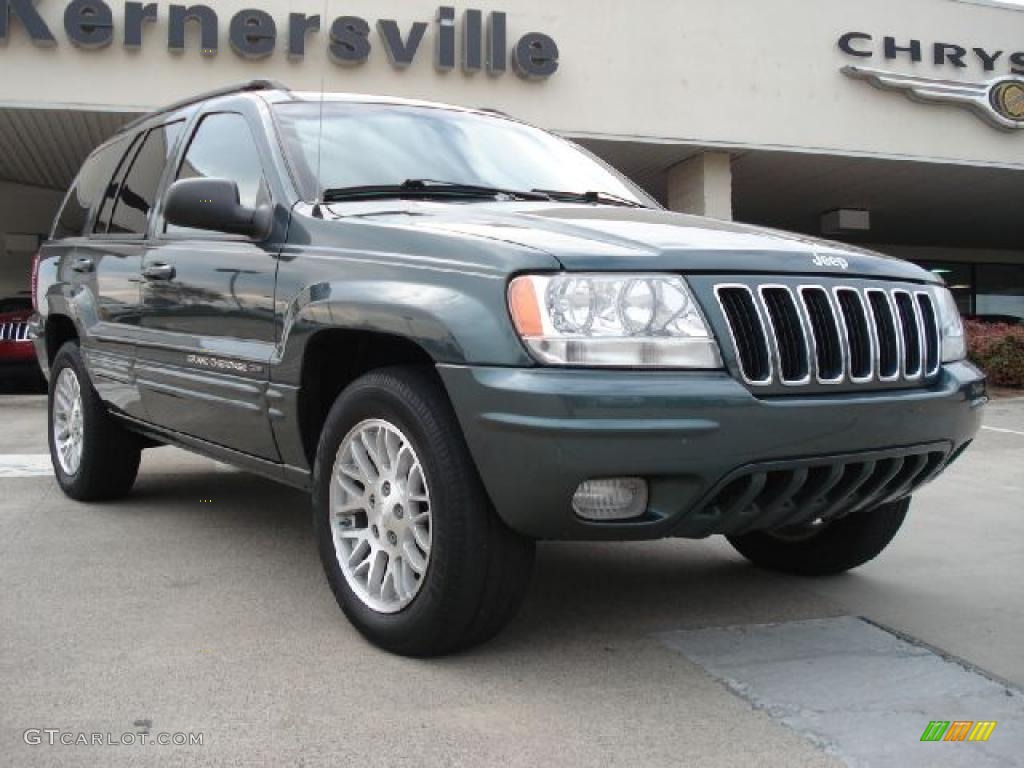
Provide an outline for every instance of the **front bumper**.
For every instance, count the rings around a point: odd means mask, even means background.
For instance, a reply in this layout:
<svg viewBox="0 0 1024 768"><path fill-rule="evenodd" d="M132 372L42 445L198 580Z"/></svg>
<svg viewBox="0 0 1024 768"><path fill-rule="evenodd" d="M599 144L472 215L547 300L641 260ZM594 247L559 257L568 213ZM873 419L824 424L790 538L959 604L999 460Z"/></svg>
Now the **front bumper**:
<svg viewBox="0 0 1024 768"><path fill-rule="evenodd" d="M724 372L601 371L543 368L526 369L438 365L483 481L500 516L513 530L538 539L622 540L679 536L698 537L730 530L728 525L709 518L704 509L726 483L759 467L815 465L814 459L872 453L878 461L894 454L940 453L948 462L974 437L980 425L981 407L986 401L983 375L968 361L945 365L932 386L912 390L759 398ZM570 505L574 491L584 479L637 475L649 480L650 498L646 515L631 522L595 523L577 518ZM746 529L766 528L768 521L746 521ZM944 464L929 475L932 480Z"/></svg>

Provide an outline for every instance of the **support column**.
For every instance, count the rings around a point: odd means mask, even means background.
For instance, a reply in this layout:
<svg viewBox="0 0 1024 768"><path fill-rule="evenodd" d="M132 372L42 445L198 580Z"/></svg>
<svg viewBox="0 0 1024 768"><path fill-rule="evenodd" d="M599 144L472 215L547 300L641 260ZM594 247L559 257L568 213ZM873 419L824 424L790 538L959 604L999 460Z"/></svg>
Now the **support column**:
<svg viewBox="0 0 1024 768"><path fill-rule="evenodd" d="M667 183L668 208L674 211L699 215L726 220L732 220L732 187L731 156L728 152L708 151L691 157L669 169Z"/></svg>

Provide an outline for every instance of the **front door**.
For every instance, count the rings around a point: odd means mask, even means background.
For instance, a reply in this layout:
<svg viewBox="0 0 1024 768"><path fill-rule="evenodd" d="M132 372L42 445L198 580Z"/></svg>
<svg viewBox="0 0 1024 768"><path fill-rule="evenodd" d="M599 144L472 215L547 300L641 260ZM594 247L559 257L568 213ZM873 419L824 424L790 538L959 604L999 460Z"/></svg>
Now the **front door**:
<svg viewBox="0 0 1024 768"><path fill-rule="evenodd" d="M275 344L274 285L279 245L274 237L260 244L246 238L167 225L159 221L142 266L142 312L137 368L143 399L151 422L223 446L275 461L279 457L270 425L266 398L269 365ZM269 199L261 158L246 118L236 112L206 114L199 120L174 179L200 177L223 178L237 182L241 203L251 206Z"/></svg>

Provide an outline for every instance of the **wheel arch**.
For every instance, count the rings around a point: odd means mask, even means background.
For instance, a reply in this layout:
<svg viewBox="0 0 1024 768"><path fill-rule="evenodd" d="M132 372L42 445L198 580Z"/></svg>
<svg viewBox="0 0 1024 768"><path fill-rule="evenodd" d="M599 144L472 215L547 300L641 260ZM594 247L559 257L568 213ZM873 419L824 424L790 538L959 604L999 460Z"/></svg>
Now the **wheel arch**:
<svg viewBox="0 0 1024 768"><path fill-rule="evenodd" d="M46 355L48 367L52 367L55 358L59 350L66 342L79 339L80 335L77 327L72 319L68 315L61 313L51 313L46 318L44 333Z"/></svg>
<svg viewBox="0 0 1024 768"><path fill-rule="evenodd" d="M328 412L340 393L350 384L361 376L379 368L395 366L414 366L430 372L448 396L443 384L435 369L435 359L422 344L408 337L376 330L336 328L325 328L312 333L306 341L303 352L297 401L299 426L303 451L311 467L315 459L317 446Z"/></svg>

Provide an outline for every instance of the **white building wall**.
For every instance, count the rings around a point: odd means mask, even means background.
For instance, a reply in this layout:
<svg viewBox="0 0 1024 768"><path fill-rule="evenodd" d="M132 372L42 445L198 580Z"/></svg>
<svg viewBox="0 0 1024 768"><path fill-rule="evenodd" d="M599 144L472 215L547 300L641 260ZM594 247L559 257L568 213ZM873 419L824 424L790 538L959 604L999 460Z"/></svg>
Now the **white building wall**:
<svg viewBox="0 0 1024 768"><path fill-rule="evenodd" d="M258 77L277 78L296 88L386 93L498 108L543 126L576 135L691 142L707 146L780 148L1024 167L1024 131L1001 132L956 107L915 104L897 93L883 93L839 73L844 64L878 66L925 76L979 80L1009 72L1009 55L1024 47L1024 12L951 0L662 0L523 0L455 5L458 19L467 7L508 12L510 47L524 32L539 31L554 37L560 49L560 69L547 81L528 82L509 72L501 77L434 71L437 2L401 0L219 0L210 4L220 16L220 51L214 58L201 56L194 31L181 55L167 51L168 1L158 0L160 21L146 26L141 50L123 48L123 2L111 1L115 19L115 44L97 51L74 48L63 29L64 0L38 0L38 8L58 40L55 48L35 47L15 21L6 46L0 46L0 104L79 104L125 107L152 107L221 84ZM375 30L369 34L373 49L366 64L345 68L328 60L326 31L311 36L304 61L289 61L285 53L288 12L324 15L326 28L339 15L396 19L404 33L414 21L431 22L416 59L402 72L391 67ZM268 10L278 22L278 47L269 58L250 62L233 53L227 42L230 16L246 6ZM965 69L933 64L931 45L938 41L1005 51L994 73L986 73L976 55L967 56ZM894 35L902 46L917 38L923 44L923 62L885 61L880 54L884 35ZM848 30L874 34L874 59L854 59L838 50L837 39Z"/></svg>

